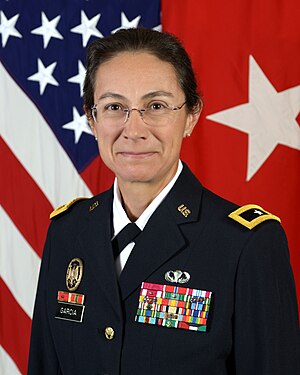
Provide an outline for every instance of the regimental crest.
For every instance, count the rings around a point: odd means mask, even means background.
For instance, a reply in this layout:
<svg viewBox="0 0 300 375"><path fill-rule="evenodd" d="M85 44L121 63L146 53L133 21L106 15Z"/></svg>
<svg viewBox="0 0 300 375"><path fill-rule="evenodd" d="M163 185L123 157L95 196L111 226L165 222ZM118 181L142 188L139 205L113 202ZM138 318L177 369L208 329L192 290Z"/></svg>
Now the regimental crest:
<svg viewBox="0 0 300 375"><path fill-rule="evenodd" d="M83 273L83 263L81 259L79 258L75 258L73 259L72 259L68 266L66 276L66 285L69 291L75 291L79 286L82 279Z"/></svg>
<svg viewBox="0 0 300 375"><path fill-rule="evenodd" d="M249 204L239 208L228 215L232 219L238 222L244 226L251 230L259 224L267 220L273 220L281 222L280 218L268 212L261 207L257 205L253 204Z"/></svg>
<svg viewBox="0 0 300 375"><path fill-rule="evenodd" d="M172 270L165 273L165 280L173 283L177 283L182 284L187 283L190 279L190 275L189 273L185 271L178 270L172 271Z"/></svg>

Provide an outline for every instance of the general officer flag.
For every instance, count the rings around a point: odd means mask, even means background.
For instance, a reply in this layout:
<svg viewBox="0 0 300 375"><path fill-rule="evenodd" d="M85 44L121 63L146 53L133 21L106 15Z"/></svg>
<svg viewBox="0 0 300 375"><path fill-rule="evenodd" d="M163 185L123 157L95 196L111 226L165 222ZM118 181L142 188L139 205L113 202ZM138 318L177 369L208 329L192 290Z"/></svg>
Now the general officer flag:
<svg viewBox="0 0 300 375"><path fill-rule="evenodd" d="M183 3L178 1L164 0L162 4L162 21L163 29L176 34L184 43L192 58L199 84L203 92L204 108L200 121L192 136L184 142L182 156L205 185L218 194L239 204L256 203L281 218L282 224L287 234L290 250L290 254L298 292L298 301L300 301L300 235L298 214L300 210L300 62L300 30L299 26L300 8L297 0L259 0L226 2L220 1L190 0Z"/></svg>

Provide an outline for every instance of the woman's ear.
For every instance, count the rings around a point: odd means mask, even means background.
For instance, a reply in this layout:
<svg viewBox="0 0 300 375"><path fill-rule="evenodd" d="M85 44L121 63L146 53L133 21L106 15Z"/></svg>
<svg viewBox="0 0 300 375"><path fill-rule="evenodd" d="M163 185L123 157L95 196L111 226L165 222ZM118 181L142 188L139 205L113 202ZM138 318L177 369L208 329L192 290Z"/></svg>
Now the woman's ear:
<svg viewBox="0 0 300 375"><path fill-rule="evenodd" d="M83 107L87 120L92 131L94 135L96 140L97 140L97 134L94 120L90 109L86 109L88 108L84 105Z"/></svg>
<svg viewBox="0 0 300 375"><path fill-rule="evenodd" d="M203 104L201 100L198 105L194 108L194 110L189 113L188 116L184 134L184 137L188 137L192 134L193 130L199 119L203 106Z"/></svg>

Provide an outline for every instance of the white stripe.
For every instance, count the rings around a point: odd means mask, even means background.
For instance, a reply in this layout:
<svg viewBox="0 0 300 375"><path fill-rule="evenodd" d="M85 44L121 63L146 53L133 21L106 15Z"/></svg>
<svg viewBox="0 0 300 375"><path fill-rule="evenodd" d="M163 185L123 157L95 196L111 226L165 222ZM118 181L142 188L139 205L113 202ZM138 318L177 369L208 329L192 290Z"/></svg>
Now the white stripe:
<svg viewBox="0 0 300 375"><path fill-rule="evenodd" d="M91 192L79 174L52 131L36 107L26 95L9 75L2 64L0 62L0 132L5 141L47 197L53 207L57 206L79 196L91 196Z"/></svg>
<svg viewBox="0 0 300 375"><path fill-rule="evenodd" d="M0 276L6 284L17 301L30 318L32 318L37 283L40 264L40 258L20 233L10 218L0 205Z"/></svg>
<svg viewBox="0 0 300 375"><path fill-rule="evenodd" d="M21 375L21 373L13 361L0 344L0 374L3 375Z"/></svg>

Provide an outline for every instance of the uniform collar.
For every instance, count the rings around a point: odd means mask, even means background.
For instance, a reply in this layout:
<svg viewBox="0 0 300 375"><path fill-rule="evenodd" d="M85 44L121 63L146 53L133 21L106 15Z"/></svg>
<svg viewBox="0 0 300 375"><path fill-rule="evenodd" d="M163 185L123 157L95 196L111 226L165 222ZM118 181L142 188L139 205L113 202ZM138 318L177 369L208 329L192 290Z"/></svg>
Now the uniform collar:
<svg viewBox="0 0 300 375"><path fill-rule="evenodd" d="M139 218L135 222L140 229L143 230L151 216L168 194L176 182L183 169L183 164L179 159L177 171L175 175L172 179L159 194L155 198L144 211ZM127 224L131 222L126 213L122 205L120 192L118 186L117 177L114 182L114 186L113 189L114 193L113 204L113 220L114 236L116 236Z"/></svg>

